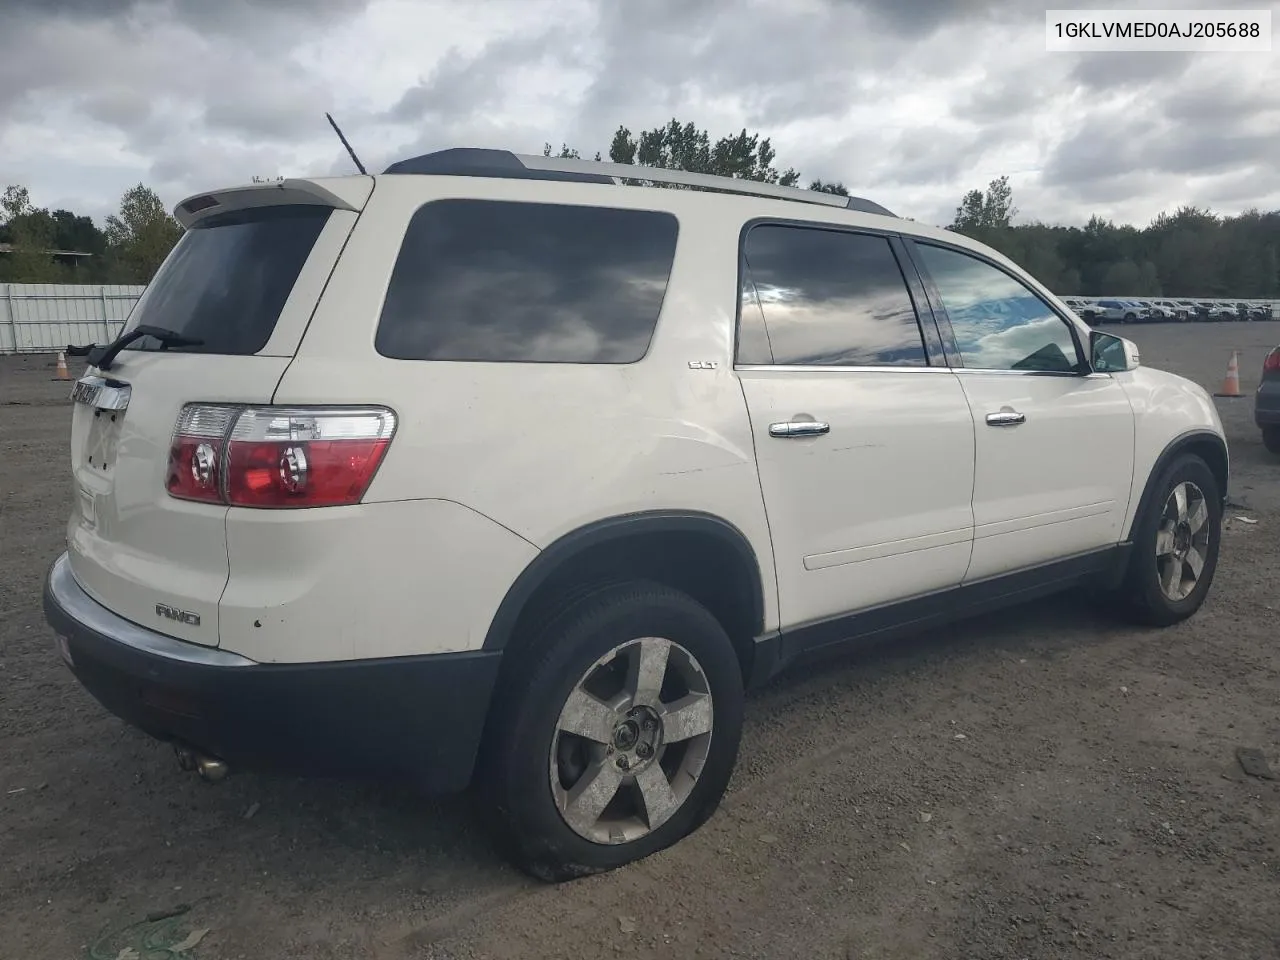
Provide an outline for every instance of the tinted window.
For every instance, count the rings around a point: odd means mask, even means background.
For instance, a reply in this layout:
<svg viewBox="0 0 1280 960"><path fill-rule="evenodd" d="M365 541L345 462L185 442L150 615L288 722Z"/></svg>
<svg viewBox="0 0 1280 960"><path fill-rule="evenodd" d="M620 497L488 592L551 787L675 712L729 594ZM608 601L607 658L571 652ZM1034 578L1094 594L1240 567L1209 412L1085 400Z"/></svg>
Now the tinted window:
<svg viewBox="0 0 1280 960"><path fill-rule="evenodd" d="M269 339L296 280L332 210L325 206L286 205L256 208L208 217L192 226L182 237L131 313L126 330L143 324L161 327L204 342L200 346L173 349L220 354L247 355L259 352ZM133 349L158 349L161 345L147 337L133 343Z"/></svg>
<svg viewBox="0 0 1280 960"><path fill-rule="evenodd" d="M927 362L915 311L901 270L887 238L804 227L762 225L749 230L744 251L746 271L762 313L774 363L813 365L889 365L924 366ZM741 308L744 319L756 305L745 299ZM746 358L742 351L750 343L740 342L739 362L758 362Z"/></svg>
<svg viewBox="0 0 1280 960"><path fill-rule="evenodd" d="M740 307L737 348L737 362L745 364L756 364L771 365L774 361L760 302L748 271L744 269L740 297Z"/></svg>
<svg viewBox="0 0 1280 960"><path fill-rule="evenodd" d="M973 256L926 244L917 245L927 271L932 275L951 325L965 368L1074 372L1080 365L1076 345L1067 324L1046 303L1009 274Z"/></svg>
<svg viewBox="0 0 1280 960"><path fill-rule="evenodd" d="M675 253L677 222L670 214L636 210L459 199L428 203L413 215L394 269L376 336L376 348L382 355L403 359L594 363L630 363L645 355L659 315Z"/></svg>

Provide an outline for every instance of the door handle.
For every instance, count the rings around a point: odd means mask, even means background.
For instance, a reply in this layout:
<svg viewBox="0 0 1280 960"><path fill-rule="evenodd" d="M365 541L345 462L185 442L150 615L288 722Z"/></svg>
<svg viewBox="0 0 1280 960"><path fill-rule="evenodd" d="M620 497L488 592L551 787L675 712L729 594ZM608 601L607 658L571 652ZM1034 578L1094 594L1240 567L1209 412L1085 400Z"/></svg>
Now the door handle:
<svg viewBox="0 0 1280 960"><path fill-rule="evenodd" d="M769 433L771 437L782 438L816 436L827 434L831 426L825 422L810 420L796 420L774 423L769 426Z"/></svg>
<svg viewBox="0 0 1280 960"><path fill-rule="evenodd" d="M986 416L986 423L991 426L1001 427L1006 426L1015 426L1026 422L1026 415L1016 411L1006 409L995 413L991 413Z"/></svg>

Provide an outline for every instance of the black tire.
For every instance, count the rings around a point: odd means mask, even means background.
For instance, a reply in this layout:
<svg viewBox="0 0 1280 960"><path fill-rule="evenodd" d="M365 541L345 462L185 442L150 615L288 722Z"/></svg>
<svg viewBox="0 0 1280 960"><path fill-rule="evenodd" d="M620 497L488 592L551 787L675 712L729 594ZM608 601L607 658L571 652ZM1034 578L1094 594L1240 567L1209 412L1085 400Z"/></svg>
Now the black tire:
<svg viewBox="0 0 1280 960"><path fill-rule="evenodd" d="M1264 426L1262 429L1262 440L1265 447L1270 453L1280 455L1280 426Z"/></svg>
<svg viewBox="0 0 1280 960"><path fill-rule="evenodd" d="M606 585L570 600L533 635L523 639L499 682L477 779L497 842L507 857L528 874L545 881L559 882L610 870L658 852L698 829L718 807L735 765L742 726L744 691L740 665L732 643L721 625L707 609L683 593L653 582L631 582ZM712 729L705 759L689 794L667 820L640 838L620 843L594 843L571 828L557 808L550 781L551 753L562 708L592 665L622 644L648 636L674 641L695 657L712 697Z"/></svg>
<svg viewBox="0 0 1280 960"><path fill-rule="evenodd" d="M1175 458L1155 481L1149 503L1135 523L1131 553L1124 581L1118 592L1119 608L1131 621L1150 626L1169 626L1189 618L1200 608L1212 584L1220 549L1223 503L1217 480L1207 464L1198 456L1186 454ZM1172 600L1161 587L1156 556L1156 541L1165 507L1176 486L1191 482L1203 492L1209 532L1203 567L1194 588L1181 600Z"/></svg>

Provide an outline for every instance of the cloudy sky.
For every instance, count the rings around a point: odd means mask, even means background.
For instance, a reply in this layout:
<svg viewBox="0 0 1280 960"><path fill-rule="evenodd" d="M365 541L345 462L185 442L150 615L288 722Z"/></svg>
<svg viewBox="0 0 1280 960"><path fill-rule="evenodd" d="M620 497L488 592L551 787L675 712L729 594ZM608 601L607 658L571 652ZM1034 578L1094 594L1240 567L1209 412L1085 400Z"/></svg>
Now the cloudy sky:
<svg viewBox="0 0 1280 960"><path fill-rule="evenodd" d="M331 110L371 170L398 158L446 146L493 146L538 153L546 141L604 153L619 123L636 132L678 116L720 135L746 127L772 137L781 167L793 165L807 178L836 179L902 214L933 223L948 222L963 191L1008 173L1022 221L1081 222L1093 213L1142 225L1158 212L1189 202L1224 212L1280 208L1280 68L1275 53L1046 53L1042 0L359 0L0 0L0 184L25 183L37 204L104 216L127 187L142 180L171 206L188 193L265 176L350 172L350 164L322 116ZM1054 7L1194 7L1188 2L1060 0ZM1269 9L1280 24L1280 0L1206 0L1201 7Z"/></svg>

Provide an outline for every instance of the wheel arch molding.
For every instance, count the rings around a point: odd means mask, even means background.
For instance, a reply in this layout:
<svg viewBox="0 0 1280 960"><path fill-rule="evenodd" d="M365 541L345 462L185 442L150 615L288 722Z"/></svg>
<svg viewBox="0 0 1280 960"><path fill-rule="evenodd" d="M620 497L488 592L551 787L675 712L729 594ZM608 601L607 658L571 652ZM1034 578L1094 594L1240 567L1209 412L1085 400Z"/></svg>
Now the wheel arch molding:
<svg viewBox="0 0 1280 960"><path fill-rule="evenodd" d="M516 633L522 617L535 599L548 588L554 588L558 578L582 579L605 574L615 567L624 574L631 563L640 561L640 546L662 552L695 543L714 555L730 559L730 568L718 572L729 578L723 600L733 603L736 623L751 634L747 637L734 636L735 645L762 633L764 620L764 589L760 564L756 552L746 535L734 524L716 515L695 511L656 510L620 515L593 521L558 538L536 556L509 587L490 622L482 650L504 650ZM652 572L641 567L636 576L652 577ZM723 621L722 610L711 610Z"/></svg>
<svg viewBox="0 0 1280 960"><path fill-rule="evenodd" d="M1218 434L1210 430L1196 429L1181 434L1170 441L1156 459L1146 478L1137 509L1134 513L1126 535L1126 540L1131 539L1135 528L1150 507L1152 500L1156 495L1155 485L1159 477L1178 456L1189 453L1202 457L1220 485L1220 503L1225 506L1229 476L1229 454L1225 440Z"/></svg>

